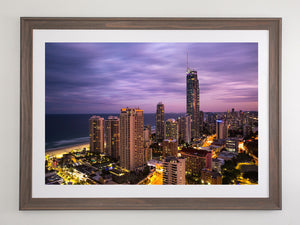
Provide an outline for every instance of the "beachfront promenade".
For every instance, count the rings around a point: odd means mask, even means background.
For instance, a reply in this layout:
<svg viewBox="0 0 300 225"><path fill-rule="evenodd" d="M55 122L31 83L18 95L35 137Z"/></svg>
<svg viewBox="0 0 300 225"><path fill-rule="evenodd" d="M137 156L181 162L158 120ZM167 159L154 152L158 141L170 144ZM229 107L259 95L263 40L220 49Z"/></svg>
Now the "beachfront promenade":
<svg viewBox="0 0 300 225"><path fill-rule="evenodd" d="M73 150L80 150L85 149L83 148L89 149L89 143L81 143L83 144L79 144L68 146L62 147L50 149L46 149L46 150L45 154L50 156L54 156L58 157L64 155L62 154L66 154L72 151Z"/></svg>

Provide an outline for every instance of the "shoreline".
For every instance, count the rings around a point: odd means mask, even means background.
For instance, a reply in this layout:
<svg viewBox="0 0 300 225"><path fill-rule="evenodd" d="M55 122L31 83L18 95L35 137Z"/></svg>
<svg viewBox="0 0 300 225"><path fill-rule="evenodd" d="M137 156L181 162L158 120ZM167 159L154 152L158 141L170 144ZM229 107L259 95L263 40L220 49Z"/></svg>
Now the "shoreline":
<svg viewBox="0 0 300 225"><path fill-rule="evenodd" d="M73 150L76 149L80 149L89 147L89 142L85 142L85 143L70 145L62 147L54 148L46 150L45 151L45 155L47 154L51 156L61 154L68 153Z"/></svg>

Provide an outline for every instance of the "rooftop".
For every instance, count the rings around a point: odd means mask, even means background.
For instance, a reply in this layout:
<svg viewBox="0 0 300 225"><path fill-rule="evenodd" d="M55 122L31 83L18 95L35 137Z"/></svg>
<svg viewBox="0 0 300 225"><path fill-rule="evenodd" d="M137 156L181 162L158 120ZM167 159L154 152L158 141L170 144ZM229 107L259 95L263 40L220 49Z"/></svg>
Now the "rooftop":
<svg viewBox="0 0 300 225"><path fill-rule="evenodd" d="M178 141L175 139L164 139L164 142L168 142L171 143L169 142L175 143Z"/></svg>
<svg viewBox="0 0 300 225"><path fill-rule="evenodd" d="M179 162L178 158L179 159L183 159L181 156L180 158L176 157L169 156L165 158L164 161L165 162L169 162L174 161Z"/></svg>
<svg viewBox="0 0 300 225"><path fill-rule="evenodd" d="M177 121L173 118L170 118L166 120L166 122L170 122L175 123Z"/></svg>
<svg viewBox="0 0 300 225"><path fill-rule="evenodd" d="M205 168L201 170L207 173L210 173L211 174L213 178L217 178L218 176L221 177L221 174L217 172L212 171L206 168Z"/></svg>
<svg viewBox="0 0 300 225"><path fill-rule="evenodd" d="M120 119L116 116L110 116L109 115L108 120L118 120Z"/></svg>
<svg viewBox="0 0 300 225"><path fill-rule="evenodd" d="M183 148L180 153L183 154L195 155L201 157L206 157L207 154L211 154L211 151L203 150L198 150L194 148L192 148L188 147L190 148Z"/></svg>
<svg viewBox="0 0 300 225"><path fill-rule="evenodd" d="M105 119L99 116L93 115L91 118L90 116L90 120L96 119L99 120L103 120Z"/></svg>

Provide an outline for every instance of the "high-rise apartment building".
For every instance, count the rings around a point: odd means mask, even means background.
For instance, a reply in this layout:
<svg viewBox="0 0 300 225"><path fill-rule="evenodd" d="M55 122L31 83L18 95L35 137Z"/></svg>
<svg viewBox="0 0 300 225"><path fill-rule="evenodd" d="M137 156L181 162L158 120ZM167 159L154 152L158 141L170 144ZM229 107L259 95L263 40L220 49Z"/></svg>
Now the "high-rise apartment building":
<svg viewBox="0 0 300 225"><path fill-rule="evenodd" d="M203 131L204 127L204 113L205 112L201 111L199 112L199 116L200 114L199 119L200 131Z"/></svg>
<svg viewBox="0 0 300 225"><path fill-rule="evenodd" d="M229 123L226 119L224 122L223 134L223 138L225 139L228 138L229 133L228 132L229 127Z"/></svg>
<svg viewBox="0 0 300 225"><path fill-rule="evenodd" d="M216 139L226 139L228 136L228 129L229 125L228 125L227 121L220 120L216 120Z"/></svg>
<svg viewBox="0 0 300 225"><path fill-rule="evenodd" d="M142 170L144 167L144 135L143 131L144 127L143 122L143 110L139 109L131 108L122 108L120 116L120 166L128 170L133 171Z"/></svg>
<svg viewBox="0 0 300 225"><path fill-rule="evenodd" d="M144 157L145 163L152 159L152 148L149 147L151 146L146 145L144 149Z"/></svg>
<svg viewBox="0 0 300 225"><path fill-rule="evenodd" d="M178 137L178 124L176 120L172 118L168 119L165 123L165 139L176 139L177 141Z"/></svg>
<svg viewBox="0 0 300 225"><path fill-rule="evenodd" d="M163 184L166 185L184 185L185 183L185 159L183 158L170 157L166 157L163 162Z"/></svg>
<svg viewBox="0 0 300 225"><path fill-rule="evenodd" d="M102 118L99 116L92 116L89 120L89 128L90 146L90 151L94 153L104 153L104 118Z"/></svg>
<svg viewBox="0 0 300 225"><path fill-rule="evenodd" d="M165 128L164 130L164 104L161 103L163 102L159 102L157 105L156 116L156 140L163 140L165 135L164 132Z"/></svg>
<svg viewBox="0 0 300 225"><path fill-rule="evenodd" d="M198 138L200 135L200 114L199 107L200 109L199 88L199 81L197 77L197 71L188 69L187 67L186 86L187 96L186 100L186 104L187 114L191 116L191 132L192 138Z"/></svg>
<svg viewBox="0 0 300 225"><path fill-rule="evenodd" d="M224 127L224 122L221 120L216 120L216 139L223 139L224 137L223 133Z"/></svg>
<svg viewBox="0 0 300 225"><path fill-rule="evenodd" d="M151 133L151 129L150 131L149 129L146 125L144 128L144 132L143 130L144 134L144 141L146 142L150 142Z"/></svg>
<svg viewBox="0 0 300 225"><path fill-rule="evenodd" d="M114 116L109 116L107 120L105 122L106 143L106 148L105 153L110 156L114 159L119 160L120 156L120 121L118 117Z"/></svg>
<svg viewBox="0 0 300 225"><path fill-rule="evenodd" d="M177 121L178 123L178 136L179 144L182 140L183 141L186 143L190 143L191 141L191 117L188 115L180 117L179 117Z"/></svg>

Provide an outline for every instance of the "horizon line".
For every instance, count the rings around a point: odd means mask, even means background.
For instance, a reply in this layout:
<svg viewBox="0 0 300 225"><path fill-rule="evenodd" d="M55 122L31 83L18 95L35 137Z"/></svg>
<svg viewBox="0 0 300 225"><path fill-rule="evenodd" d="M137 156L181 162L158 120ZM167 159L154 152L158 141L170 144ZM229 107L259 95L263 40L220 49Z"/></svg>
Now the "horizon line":
<svg viewBox="0 0 300 225"><path fill-rule="evenodd" d="M116 113L112 112L106 113L96 112L98 113L45 113L45 115L75 115L98 114L120 114L120 112ZM203 113L227 113L227 111L203 111ZM165 112L165 114L188 114L185 112ZM258 110L245 110L243 111L242 109L242 112L258 112ZM156 114L156 112L144 112L144 114ZM233 112L240 112L240 110L236 111ZM232 112L230 111L229 111L230 113Z"/></svg>

